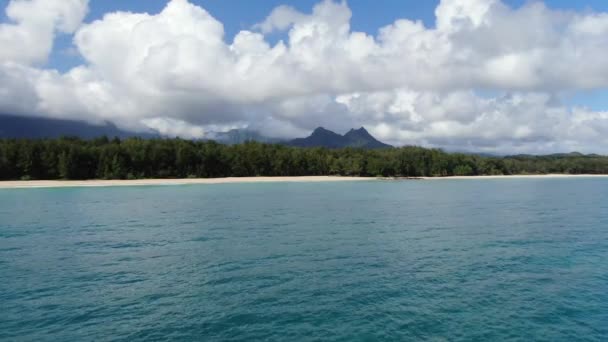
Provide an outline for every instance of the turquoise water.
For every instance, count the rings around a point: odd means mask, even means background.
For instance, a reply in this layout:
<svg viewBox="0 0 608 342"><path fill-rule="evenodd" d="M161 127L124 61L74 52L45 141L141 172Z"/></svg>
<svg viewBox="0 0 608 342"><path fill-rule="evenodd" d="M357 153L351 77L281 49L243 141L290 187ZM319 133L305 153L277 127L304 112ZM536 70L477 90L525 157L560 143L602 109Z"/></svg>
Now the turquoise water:
<svg viewBox="0 0 608 342"><path fill-rule="evenodd" d="M509 180L240 184L154 187L0 190L0 340L39 341L151 341L155 340L248 341L365 341L388 340L477 341L517 340L562 341L608 341L608 179L515 179Z"/></svg>

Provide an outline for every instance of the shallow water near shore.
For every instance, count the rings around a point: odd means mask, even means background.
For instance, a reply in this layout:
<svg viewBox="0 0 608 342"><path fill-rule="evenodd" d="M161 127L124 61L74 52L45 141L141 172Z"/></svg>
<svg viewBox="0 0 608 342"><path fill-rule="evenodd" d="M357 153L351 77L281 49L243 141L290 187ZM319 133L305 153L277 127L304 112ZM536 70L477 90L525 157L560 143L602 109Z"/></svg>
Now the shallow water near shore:
<svg viewBox="0 0 608 342"><path fill-rule="evenodd" d="M361 340L486 340L604 341L608 339L608 179L522 179L421 182L369 181L330 183L278 183L98 188L0 189L0 340L114 340L123 341L184 340L356 341Z"/></svg>

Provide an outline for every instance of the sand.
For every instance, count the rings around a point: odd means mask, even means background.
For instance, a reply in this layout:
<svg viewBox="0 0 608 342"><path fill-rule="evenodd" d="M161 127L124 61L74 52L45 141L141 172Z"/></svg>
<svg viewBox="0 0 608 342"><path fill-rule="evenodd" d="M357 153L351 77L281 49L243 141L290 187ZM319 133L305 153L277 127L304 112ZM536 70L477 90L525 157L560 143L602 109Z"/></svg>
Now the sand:
<svg viewBox="0 0 608 342"><path fill-rule="evenodd" d="M355 177L319 176L307 176L305 177L252 177L218 178L209 178L203 179L199 178L193 179L152 179L130 180L95 180L75 181L53 180L15 181L0 181L0 188L40 188L63 187L97 187L120 186L140 186L163 185L179 185L202 184L250 183L281 182L325 182L364 181L375 180L375 178Z"/></svg>
<svg viewBox="0 0 608 342"><path fill-rule="evenodd" d="M75 181L53 180L15 181L0 181L0 189L21 188L43 188L66 187L99 187L122 186L138 186L171 185L212 184L243 183L293 182L329 182L362 181L380 180L389 181L416 180L468 180L491 179L519 179L524 178L539 179L562 178L608 178L608 175L577 175L555 174L549 174L545 175L508 175L486 176L462 176L440 177L396 178L355 177L323 176L283 177L240 177L228 178L164 179L120 180L95 180Z"/></svg>

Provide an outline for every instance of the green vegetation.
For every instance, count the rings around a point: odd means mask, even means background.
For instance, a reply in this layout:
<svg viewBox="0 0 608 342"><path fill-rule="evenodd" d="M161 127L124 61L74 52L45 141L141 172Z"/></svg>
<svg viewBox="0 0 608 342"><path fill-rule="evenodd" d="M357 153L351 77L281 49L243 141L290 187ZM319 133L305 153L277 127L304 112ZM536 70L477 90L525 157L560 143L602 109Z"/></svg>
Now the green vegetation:
<svg viewBox="0 0 608 342"><path fill-rule="evenodd" d="M411 177L428 176L538 174L553 173L580 174L608 174L608 157L593 155L570 154L541 156L486 157L444 152L440 150L417 147L406 147L374 150L352 149L301 148L251 142L232 146L223 145L213 142L199 142L177 139L109 139L104 137L92 140L69 138L42 140L10 139L0 140L0 180L35 179L111 179L212 177L334 175L363 176L392 176Z"/></svg>

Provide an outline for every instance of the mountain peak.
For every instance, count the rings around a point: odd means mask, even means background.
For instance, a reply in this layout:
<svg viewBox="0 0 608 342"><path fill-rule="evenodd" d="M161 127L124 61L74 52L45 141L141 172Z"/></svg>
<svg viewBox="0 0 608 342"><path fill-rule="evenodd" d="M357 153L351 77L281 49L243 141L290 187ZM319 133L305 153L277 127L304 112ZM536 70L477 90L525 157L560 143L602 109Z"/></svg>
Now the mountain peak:
<svg viewBox="0 0 608 342"><path fill-rule="evenodd" d="M306 147L315 147L338 148L350 147L370 149L381 148L387 148L392 146L383 143L377 140L363 127L349 130L345 135L340 135L332 131L326 129L322 127L317 127L309 137L292 140L289 144L293 146Z"/></svg>
<svg viewBox="0 0 608 342"><path fill-rule="evenodd" d="M348 142L348 146L352 147L365 148L375 149L376 148L387 148L392 146L383 143L374 138L364 127L362 127L356 130L352 128L344 137Z"/></svg>
<svg viewBox="0 0 608 342"><path fill-rule="evenodd" d="M319 126L321 127L317 127L312 133L312 135L338 135L338 134L334 132L324 128L325 127Z"/></svg>
<svg viewBox="0 0 608 342"><path fill-rule="evenodd" d="M346 133L345 136L353 135L353 134L357 135L361 135L370 136L371 138L371 134L363 127L358 128L360 129L350 129L349 132Z"/></svg>

